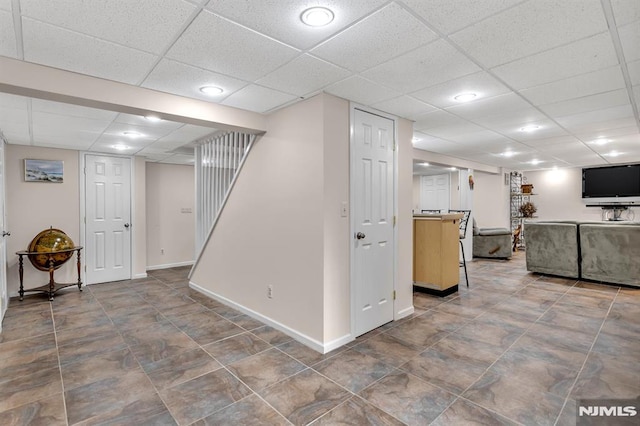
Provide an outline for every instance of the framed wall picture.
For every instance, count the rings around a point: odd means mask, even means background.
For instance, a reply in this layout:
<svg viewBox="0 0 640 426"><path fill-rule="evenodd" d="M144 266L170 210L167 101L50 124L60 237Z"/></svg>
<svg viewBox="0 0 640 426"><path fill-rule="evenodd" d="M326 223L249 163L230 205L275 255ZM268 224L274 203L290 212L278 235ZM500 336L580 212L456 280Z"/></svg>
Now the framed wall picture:
<svg viewBox="0 0 640 426"><path fill-rule="evenodd" d="M25 182L40 182L63 183L64 165L62 160L47 160L25 159Z"/></svg>

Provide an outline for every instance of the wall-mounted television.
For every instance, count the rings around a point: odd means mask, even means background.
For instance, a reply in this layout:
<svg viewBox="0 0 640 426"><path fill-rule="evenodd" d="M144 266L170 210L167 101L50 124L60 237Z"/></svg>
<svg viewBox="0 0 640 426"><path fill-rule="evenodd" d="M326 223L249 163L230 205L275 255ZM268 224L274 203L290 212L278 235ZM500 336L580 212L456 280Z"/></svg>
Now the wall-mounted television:
<svg viewBox="0 0 640 426"><path fill-rule="evenodd" d="M626 165L586 168L582 168L582 197L584 201L600 204L608 203L623 204L636 204L640 203L640 164L634 164L630 165Z"/></svg>

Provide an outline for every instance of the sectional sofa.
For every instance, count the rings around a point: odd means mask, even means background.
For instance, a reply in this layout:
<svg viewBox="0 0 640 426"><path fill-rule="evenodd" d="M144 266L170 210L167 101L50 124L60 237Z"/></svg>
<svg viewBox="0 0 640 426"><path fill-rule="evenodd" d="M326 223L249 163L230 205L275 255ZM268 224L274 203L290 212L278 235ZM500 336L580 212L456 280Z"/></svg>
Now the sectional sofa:
<svg viewBox="0 0 640 426"><path fill-rule="evenodd" d="M584 279L640 287L640 222L585 222L555 221L525 223L524 230L526 241L526 263L528 271L579 279Z"/></svg>

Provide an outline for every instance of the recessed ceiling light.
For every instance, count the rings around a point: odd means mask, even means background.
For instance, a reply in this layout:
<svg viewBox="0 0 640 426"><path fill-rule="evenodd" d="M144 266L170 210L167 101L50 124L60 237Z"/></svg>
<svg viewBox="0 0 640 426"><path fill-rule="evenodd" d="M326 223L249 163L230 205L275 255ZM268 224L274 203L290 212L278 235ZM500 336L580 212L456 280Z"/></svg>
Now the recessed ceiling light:
<svg viewBox="0 0 640 426"><path fill-rule="evenodd" d="M327 25L334 20L334 13L330 9L322 7L314 7L305 10L301 15L301 19L304 24L314 27L319 27Z"/></svg>
<svg viewBox="0 0 640 426"><path fill-rule="evenodd" d="M204 94L213 96L215 95L219 95L223 93L223 89L219 87L213 86L204 86L199 88L200 92L204 93Z"/></svg>
<svg viewBox="0 0 640 426"><path fill-rule="evenodd" d="M420 138L417 137L413 137L412 139L412 143L416 143L416 142L420 141Z"/></svg>
<svg viewBox="0 0 640 426"><path fill-rule="evenodd" d="M454 100L458 102L468 102L476 98L478 94L474 93L462 93L455 96L454 95Z"/></svg>
<svg viewBox="0 0 640 426"><path fill-rule="evenodd" d="M157 117L159 116L151 115L147 115L146 114L145 119L152 122L157 122L161 121L161 118Z"/></svg>
<svg viewBox="0 0 640 426"><path fill-rule="evenodd" d="M598 145L604 145L612 141L609 139L604 138L600 138L595 140L591 143Z"/></svg>
<svg viewBox="0 0 640 426"><path fill-rule="evenodd" d="M431 164L427 162L420 162L422 163L417 163L421 166L428 166Z"/></svg>
<svg viewBox="0 0 640 426"><path fill-rule="evenodd" d="M506 151L501 154L501 155L505 157L511 157L515 155L515 152L511 151Z"/></svg>
<svg viewBox="0 0 640 426"><path fill-rule="evenodd" d="M130 138L137 138L141 136L142 136L142 134L138 132L132 131L126 131L122 134Z"/></svg>
<svg viewBox="0 0 640 426"><path fill-rule="evenodd" d="M532 132L537 130L540 129L540 126L536 125L531 125L527 126L520 128L520 131L525 132Z"/></svg>
<svg viewBox="0 0 640 426"><path fill-rule="evenodd" d="M537 165L541 163L543 161L536 159L534 159L530 161L530 164L535 165Z"/></svg>
<svg viewBox="0 0 640 426"><path fill-rule="evenodd" d="M129 149L129 146L122 144L116 144L118 145L113 145L112 148L113 148L120 151Z"/></svg>
<svg viewBox="0 0 640 426"><path fill-rule="evenodd" d="M610 157L616 157L620 155L622 153L620 153L616 151L612 151L607 154L604 154Z"/></svg>
<svg viewBox="0 0 640 426"><path fill-rule="evenodd" d="M448 169L452 171L456 171L458 169L455 167L449 167Z"/></svg>

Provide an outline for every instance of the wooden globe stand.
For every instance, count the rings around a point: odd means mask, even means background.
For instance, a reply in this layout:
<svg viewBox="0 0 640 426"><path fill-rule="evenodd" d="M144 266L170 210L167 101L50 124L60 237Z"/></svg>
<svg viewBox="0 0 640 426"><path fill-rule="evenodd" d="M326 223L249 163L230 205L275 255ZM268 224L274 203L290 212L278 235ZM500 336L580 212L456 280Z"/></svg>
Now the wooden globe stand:
<svg viewBox="0 0 640 426"><path fill-rule="evenodd" d="M15 253L19 256L19 275L20 281L19 300L22 301L25 292L40 292L48 295L50 301L53 301L55 292L70 286L77 285L79 290L82 291L81 270L81 255L82 245L68 249L46 252L19 251ZM49 283L35 288L25 290L23 286L23 276L24 272L23 265L23 256L48 256L48 262ZM63 265L56 266L54 255L59 254L71 253L71 257L76 251L77 263L77 282L71 283L57 283L54 279L54 271Z"/></svg>

